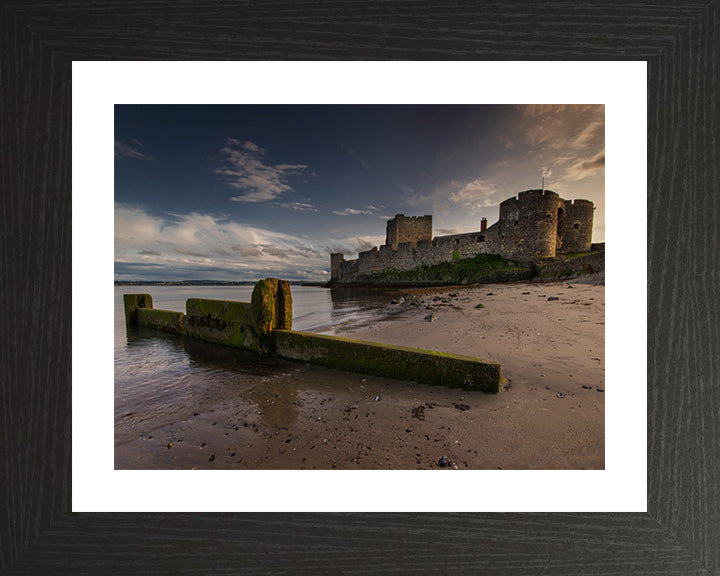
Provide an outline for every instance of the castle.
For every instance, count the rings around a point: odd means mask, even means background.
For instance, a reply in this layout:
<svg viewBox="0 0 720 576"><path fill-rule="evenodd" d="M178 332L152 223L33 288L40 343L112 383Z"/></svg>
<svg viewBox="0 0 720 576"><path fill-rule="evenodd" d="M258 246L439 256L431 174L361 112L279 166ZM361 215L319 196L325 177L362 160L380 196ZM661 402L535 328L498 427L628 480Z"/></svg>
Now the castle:
<svg viewBox="0 0 720 576"><path fill-rule="evenodd" d="M485 253L494 254L520 261L532 261L572 252L589 252L591 248L594 204L587 200L564 200L556 193L549 190L526 190L500 204L499 220L488 228L486 218L482 219L479 231L475 232L432 237L432 215L408 217L400 213L387 223L386 241L383 246L359 253L357 259L345 261L342 253L331 253L331 282L353 281L388 269L407 270Z"/></svg>

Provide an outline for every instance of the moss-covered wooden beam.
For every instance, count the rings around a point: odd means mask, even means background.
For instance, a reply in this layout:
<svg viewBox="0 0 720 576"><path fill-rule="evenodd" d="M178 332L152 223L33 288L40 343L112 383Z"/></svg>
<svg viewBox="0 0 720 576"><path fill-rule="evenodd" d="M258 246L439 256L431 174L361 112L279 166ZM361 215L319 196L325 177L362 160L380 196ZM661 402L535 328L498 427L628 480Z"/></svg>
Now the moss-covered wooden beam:
<svg viewBox="0 0 720 576"><path fill-rule="evenodd" d="M477 390L493 393L500 391L501 379L499 364L470 357L405 347L292 331L292 298L288 282L270 278L258 282L253 291L250 303L192 298L186 302L186 313L153 309L152 298L149 294L124 294L126 321L128 325L139 325L172 333L181 334L224 345L340 369L431 384Z"/></svg>
<svg viewBox="0 0 720 576"><path fill-rule="evenodd" d="M352 371L430 384L496 393L501 389L501 364L471 357L400 346L376 343L288 330L274 330L275 353L281 357Z"/></svg>

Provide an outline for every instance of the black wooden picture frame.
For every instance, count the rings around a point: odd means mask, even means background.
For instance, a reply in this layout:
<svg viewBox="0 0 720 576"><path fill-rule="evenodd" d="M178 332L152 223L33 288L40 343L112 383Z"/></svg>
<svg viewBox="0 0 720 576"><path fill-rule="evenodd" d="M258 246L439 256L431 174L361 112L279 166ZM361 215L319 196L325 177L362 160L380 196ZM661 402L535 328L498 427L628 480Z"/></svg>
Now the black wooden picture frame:
<svg viewBox="0 0 720 576"><path fill-rule="evenodd" d="M663 1L431 2L424 0L397 2L261 2L211 1L72 3L7 0L0 7L0 254L0 571L4 574L292 574L449 573L526 575L563 574L720 574L720 267L718 262L720 190L720 4L718 0ZM73 60L645 60L648 65L648 513L409 514L285 514L137 514L71 513L71 354L72 342L71 69ZM93 294L75 295L92 304Z"/></svg>

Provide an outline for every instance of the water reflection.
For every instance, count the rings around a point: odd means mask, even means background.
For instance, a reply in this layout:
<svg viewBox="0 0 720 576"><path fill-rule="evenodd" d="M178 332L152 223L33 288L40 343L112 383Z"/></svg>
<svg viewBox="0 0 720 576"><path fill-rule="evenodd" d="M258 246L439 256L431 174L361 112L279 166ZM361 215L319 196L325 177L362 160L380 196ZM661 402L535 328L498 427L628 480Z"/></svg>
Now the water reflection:
<svg viewBox="0 0 720 576"><path fill-rule="evenodd" d="M122 294L133 292L150 292L158 309L183 310L185 298L194 297L248 301L249 294L211 287L193 287L191 295L187 287L136 287L118 286L115 291L115 418L116 444L133 438L139 430L149 431L176 422L180 422L230 399L238 399L252 412L269 426L286 426L297 418L306 390L323 382L323 375L306 366L276 358L261 357L254 353L142 327L125 327ZM339 326L367 321L388 307L393 296L381 290L350 288L329 289L293 286L294 310L294 328L298 330L331 333Z"/></svg>

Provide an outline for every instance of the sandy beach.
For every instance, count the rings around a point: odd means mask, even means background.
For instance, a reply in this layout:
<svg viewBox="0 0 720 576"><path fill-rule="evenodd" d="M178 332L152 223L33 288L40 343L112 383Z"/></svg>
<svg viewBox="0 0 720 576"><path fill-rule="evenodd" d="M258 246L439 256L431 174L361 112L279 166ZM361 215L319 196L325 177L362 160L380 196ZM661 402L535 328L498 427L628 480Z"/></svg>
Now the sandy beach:
<svg viewBox="0 0 720 576"><path fill-rule="evenodd" d="M399 290L400 303L388 306L391 313L365 323L348 325L336 331L336 335L468 355L501 363L506 389L495 395L387 379L268 358L257 363L282 375L263 384L216 393L191 413L179 413L174 422L155 425L149 421L141 436L115 442L115 468L166 469L598 469L604 468L604 284L596 274L581 281L513 283L437 289Z"/></svg>

